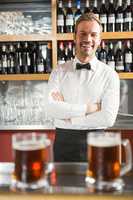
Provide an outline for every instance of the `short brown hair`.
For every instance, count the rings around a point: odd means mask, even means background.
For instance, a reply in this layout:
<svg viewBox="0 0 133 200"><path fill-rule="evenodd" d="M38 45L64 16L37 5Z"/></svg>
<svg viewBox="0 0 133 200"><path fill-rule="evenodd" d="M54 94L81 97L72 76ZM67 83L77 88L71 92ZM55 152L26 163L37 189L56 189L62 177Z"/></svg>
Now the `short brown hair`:
<svg viewBox="0 0 133 200"><path fill-rule="evenodd" d="M96 21L99 25L101 27L101 31L102 31L102 27L101 23L99 19L93 12L88 12L90 13L85 13L80 16L77 20L75 26L75 34L77 32L77 28L80 22L85 21Z"/></svg>

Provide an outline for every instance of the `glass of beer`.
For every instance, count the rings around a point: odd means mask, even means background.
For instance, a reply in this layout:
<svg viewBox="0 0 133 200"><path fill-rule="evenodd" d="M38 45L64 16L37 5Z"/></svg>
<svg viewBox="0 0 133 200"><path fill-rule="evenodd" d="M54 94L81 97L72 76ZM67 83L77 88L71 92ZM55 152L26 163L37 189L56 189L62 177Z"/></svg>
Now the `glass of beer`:
<svg viewBox="0 0 133 200"><path fill-rule="evenodd" d="M88 169L87 167L85 182L86 180L86 186L93 191L99 190L106 191L113 191L117 190L118 191L122 190L124 185L124 181L122 180L121 176L127 173L132 167L132 157L131 146L129 140L127 139L122 140L121 138L121 134L118 132L96 131L97 132L92 132L88 133L87 138L87 153ZM125 155L123 160L122 155L123 157L122 151L122 145L125 152L124 155Z"/></svg>
<svg viewBox="0 0 133 200"><path fill-rule="evenodd" d="M49 139L47 138L46 134L35 133L31 132L33 133L19 133L13 134L12 139L12 144L14 159L14 164L15 164L13 176L12 181L12 188L15 188L23 190L28 189L37 189L45 187L47 184L47 171L49 159L49 151L48 151L50 144L51 144Z"/></svg>

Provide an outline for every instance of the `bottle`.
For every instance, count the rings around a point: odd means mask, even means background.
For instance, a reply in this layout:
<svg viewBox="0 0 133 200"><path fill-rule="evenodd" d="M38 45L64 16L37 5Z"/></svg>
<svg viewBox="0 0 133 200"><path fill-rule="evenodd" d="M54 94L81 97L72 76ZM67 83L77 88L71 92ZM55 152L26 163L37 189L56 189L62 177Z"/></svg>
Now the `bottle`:
<svg viewBox="0 0 133 200"><path fill-rule="evenodd" d="M127 0L127 4L125 9L124 12L124 25L123 23L124 29L123 27L124 31L132 31L133 30L132 27L132 20L133 22L132 15L131 0Z"/></svg>
<svg viewBox="0 0 133 200"><path fill-rule="evenodd" d="M66 60L72 60L74 56L73 55L73 46L71 41L69 41L66 46L66 52L65 50Z"/></svg>
<svg viewBox="0 0 133 200"><path fill-rule="evenodd" d="M90 3L89 5L89 0L86 0L85 6L84 13L87 13L91 12Z"/></svg>
<svg viewBox="0 0 133 200"><path fill-rule="evenodd" d="M120 32L124 31L123 30L123 11L122 0L118 0L118 6L117 6L115 18L116 18L115 25L115 31Z"/></svg>
<svg viewBox="0 0 133 200"><path fill-rule="evenodd" d="M102 40L101 45L101 49L100 49L98 57L100 61L104 62L105 64L107 60L107 52L105 48L105 44L104 40Z"/></svg>
<svg viewBox="0 0 133 200"><path fill-rule="evenodd" d="M58 63L58 64L62 64L65 63L65 51L64 44L61 40L61 42L59 42L57 53L58 59L57 57Z"/></svg>
<svg viewBox="0 0 133 200"><path fill-rule="evenodd" d="M115 68L117 72L123 72L124 70L123 56L122 47L122 42L120 41L118 41L117 45L118 45L116 50L115 57Z"/></svg>
<svg viewBox="0 0 133 200"><path fill-rule="evenodd" d="M37 73L37 46L35 42L34 42L32 43L31 43L29 48L30 50L30 55L31 65L29 71L31 73Z"/></svg>
<svg viewBox="0 0 133 200"><path fill-rule="evenodd" d="M2 47L1 57L2 67L2 74L7 74L8 73L7 70L7 48L5 44L3 44Z"/></svg>
<svg viewBox="0 0 133 200"><path fill-rule="evenodd" d="M26 42L25 41L22 45L21 57L22 59L22 71L25 75L25 73L29 73L29 69L31 65L30 54L28 46L28 43Z"/></svg>
<svg viewBox="0 0 133 200"><path fill-rule="evenodd" d="M126 46L124 50L124 70L125 72L129 72L133 71L133 53L131 49L131 47L130 40L127 40L126 42Z"/></svg>
<svg viewBox="0 0 133 200"><path fill-rule="evenodd" d="M105 0L102 0L102 2L100 8L100 12L99 16L102 26L102 30L103 32L107 32L107 10L105 4Z"/></svg>
<svg viewBox="0 0 133 200"><path fill-rule="evenodd" d="M45 71L45 64L44 59L42 53L42 46L43 45L39 44L37 46L37 73L44 73Z"/></svg>
<svg viewBox="0 0 133 200"><path fill-rule="evenodd" d="M13 44L11 44L10 43L8 52L7 57L7 73L10 74L14 74L15 72L15 52Z"/></svg>
<svg viewBox="0 0 133 200"><path fill-rule="evenodd" d="M115 10L113 0L109 0L108 12L108 16L107 21L108 21L107 26L107 31L110 32L115 32Z"/></svg>
<svg viewBox="0 0 133 200"><path fill-rule="evenodd" d="M76 3L76 11L74 15L74 23L76 24L77 19L82 15L80 4L80 0L77 0Z"/></svg>
<svg viewBox="0 0 133 200"><path fill-rule="evenodd" d="M18 74L23 73L22 64L22 54L21 56L22 52L22 49L19 41L16 45L15 52L15 74Z"/></svg>
<svg viewBox="0 0 133 200"><path fill-rule="evenodd" d="M65 14L63 9L62 0L59 0L59 3L57 11L57 32L60 33L64 33L64 27L65 23L64 25L65 19Z"/></svg>
<svg viewBox="0 0 133 200"><path fill-rule="evenodd" d="M46 73L51 73L52 69L52 46L51 42L49 42L47 43L46 52Z"/></svg>
<svg viewBox="0 0 133 200"><path fill-rule="evenodd" d="M94 0L93 10L92 8L92 10L94 14L95 14L98 19L99 19L99 14L98 7L97 0Z"/></svg>
<svg viewBox="0 0 133 200"><path fill-rule="evenodd" d="M68 6L66 12L66 24L64 25L66 25L65 29L66 27L66 31L67 33L71 32L71 34L74 30L74 17L72 9L72 4L71 0L68 1Z"/></svg>
<svg viewBox="0 0 133 200"><path fill-rule="evenodd" d="M113 44L111 41L108 46L107 59L107 63L111 68L115 69L115 56L114 51Z"/></svg>

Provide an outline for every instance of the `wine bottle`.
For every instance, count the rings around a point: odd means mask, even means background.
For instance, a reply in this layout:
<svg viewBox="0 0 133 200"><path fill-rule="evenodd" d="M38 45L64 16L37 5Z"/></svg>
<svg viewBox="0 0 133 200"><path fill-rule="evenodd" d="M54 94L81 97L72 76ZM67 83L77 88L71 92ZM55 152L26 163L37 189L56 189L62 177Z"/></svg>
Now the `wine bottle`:
<svg viewBox="0 0 133 200"><path fill-rule="evenodd" d="M14 74L15 72L15 52L13 44L11 44L10 43L8 52L7 57L7 73L10 74Z"/></svg>
<svg viewBox="0 0 133 200"><path fill-rule="evenodd" d="M30 52L31 66L29 72L32 73L37 73L37 46L35 42L32 42L30 45Z"/></svg>
<svg viewBox="0 0 133 200"><path fill-rule="evenodd" d="M80 0L77 0L76 3L76 10L74 16L74 23L76 24L77 19L82 15L80 4Z"/></svg>
<svg viewBox="0 0 133 200"><path fill-rule="evenodd" d="M52 69L52 46L51 42L48 42L46 48L46 73L51 73Z"/></svg>
<svg viewBox="0 0 133 200"><path fill-rule="evenodd" d="M96 17L99 19L99 14L98 7L97 0L94 0L93 10L92 8L92 10Z"/></svg>
<svg viewBox="0 0 133 200"><path fill-rule="evenodd" d="M125 72L129 72L133 71L133 53L131 49L131 47L130 40L127 40L126 42L126 46L124 50L124 70Z"/></svg>
<svg viewBox="0 0 133 200"><path fill-rule="evenodd" d="M72 4L71 0L68 1L68 6L66 12L66 25L65 23L66 27L66 31L67 33L71 32L71 34L74 30L74 16L72 8Z"/></svg>
<svg viewBox="0 0 133 200"><path fill-rule="evenodd" d="M44 73L45 69L45 65L44 60L42 53L42 45L41 44L37 44L37 73Z"/></svg>
<svg viewBox="0 0 133 200"><path fill-rule="evenodd" d="M59 0L59 3L57 11L57 32L60 33L64 33L64 29L65 23L64 24L65 20L65 14L63 9L62 0Z"/></svg>
<svg viewBox="0 0 133 200"><path fill-rule="evenodd" d="M122 47L122 42L120 41L118 41L117 45L118 45L116 50L115 57L115 68L117 72L123 72L124 70L123 56Z"/></svg>
<svg viewBox="0 0 133 200"><path fill-rule="evenodd" d="M27 73L29 73L29 69L31 65L30 56L29 48L28 47L28 43L26 42L25 41L22 45L22 50L21 54L22 60L22 70L24 74Z"/></svg>
<svg viewBox="0 0 133 200"><path fill-rule="evenodd" d="M84 13L88 13L92 11L91 10L89 0L86 0L85 6Z"/></svg>
<svg viewBox="0 0 133 200"><path fill-rule="evenodd" d="M72 60L74 56L73 55L73 46L71 41L69 41L66 46L66 52L65 50L66 60Z"/></svg>
<svg viewBox="0 0 133 200"><path fill-rule="evenodd" d="M110 32L114 32L115 30L115 10L113 2L113 0L110 0L109 2L108 11L108 15L107 22L108 20L107 27L107 31Z"/></svg>
<svg viewBox="0 0 133 200"><path fill-rule="evenodd" d="M102 2L100 8L100 12L99 16L102 26L102 30L103 32L107 32L107 10L105 4L105 0L102 0Z"/></svg>
<svg viewBox="0 0 133 200"><path fill-rule="evenodd" d="M65 51L64 44L61 40L61 42L59 42L57 53L58 58L57 61L58 59L58 64L63 64L65 61Z"/></svg>
<svg viewBox="0 0 133 200"><path fill-rule="evenodd" d="M115 31L120 32L124 31L123 30L123 14L124 10L123 12L122 0L118 0L118 5L116 11L115 20L116 18L115 25Z"/></svg>
<svg viewBox="0 0 133 200"><path fill-rule="evenodd" d="M115 56L114 51L113 44L111 41L108 46L107 59L107 63L111 68L115 69Z"/></svg>
<svg viewBox="0 0 133 200"><path fill-rule="evenodd" d="M100 61L104 62L105 64L107 60L107 52L105 48L105 44L104 40L102 40L101 45L101 49L100 49L98 57Z"/></svg>
<svg viewBox="0 0 133 200"><path fill-rule="evenodd" d="M15 73L18 74L23 73L22 64L22 58L21 53L22 55L22 49L20 43L21 42L18 42L15 47Z"/></svg>
<svg viewBox="0 0 133 200"><path fill-rule="evenodd" d="M127 4L125 9L124 12L124 26L123 24L124 28L123 27L124 31L132 31L133 30L132 27L132 20L133 22L132 15L131 0L127 0Z"/></svg>
<svg viewBox="0 0 133 200"><path fill-rule="evenodd" d="M2 74L7 74L8 73L7 70L7 48L5 44L3 44L2 47L1 57L2 65Z"/></svg>

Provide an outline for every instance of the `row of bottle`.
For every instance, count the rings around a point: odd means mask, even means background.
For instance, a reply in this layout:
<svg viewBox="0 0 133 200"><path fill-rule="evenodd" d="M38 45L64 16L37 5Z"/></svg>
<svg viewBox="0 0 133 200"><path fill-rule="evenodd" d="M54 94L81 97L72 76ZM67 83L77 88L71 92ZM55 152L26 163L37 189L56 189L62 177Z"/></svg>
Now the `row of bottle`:
<svg viewBox="0 0 133 200"><path fill-rule="evenodd" d="M133 31L133 6L131 2L131 0L127 0L125 3L125 0L118 0L115 6L114 1L115 0L109 0L108 3L103 0L101 0L99 5L98 0L93 0L93 5L90 4L90 0L86 0L84 5L81 8L82 1L78 0L76 0L76 7L77 8L73 7L74 0L69 0L67 1L67 5L61 0L59 0L58 4L57 13L57 32L59 33L70 32L74 32L74 27L75 23L78 18L82 13L86 13L91 11L95 13L100 20L102 24L103 30L103 32L112 32L117 31L115 32L129 31Z"/></svg>
<svg viewBox="0 0 133 200"><path fill-rule="evenodd" d="M133 72L133 41L129 40L125 40L121 41L122 40L117 41L111 40L113 41L106 41L102 40L101 44L96 53L97 58L103 62L109 65L113 68L118 72ZM58 64L61 64L68 60L70 60L74 58L75 54L75 46L73 42L71 41L66 42L60 41L58 44Z"/></svg>
<svg viewBox="0 0 133 200"><path fill-rule="evenodd" d="M0 46L0 74L18 74L37 73L50 73L52 68L52 49L51 42L14 42L10 43L1 43Z"/></svg>

